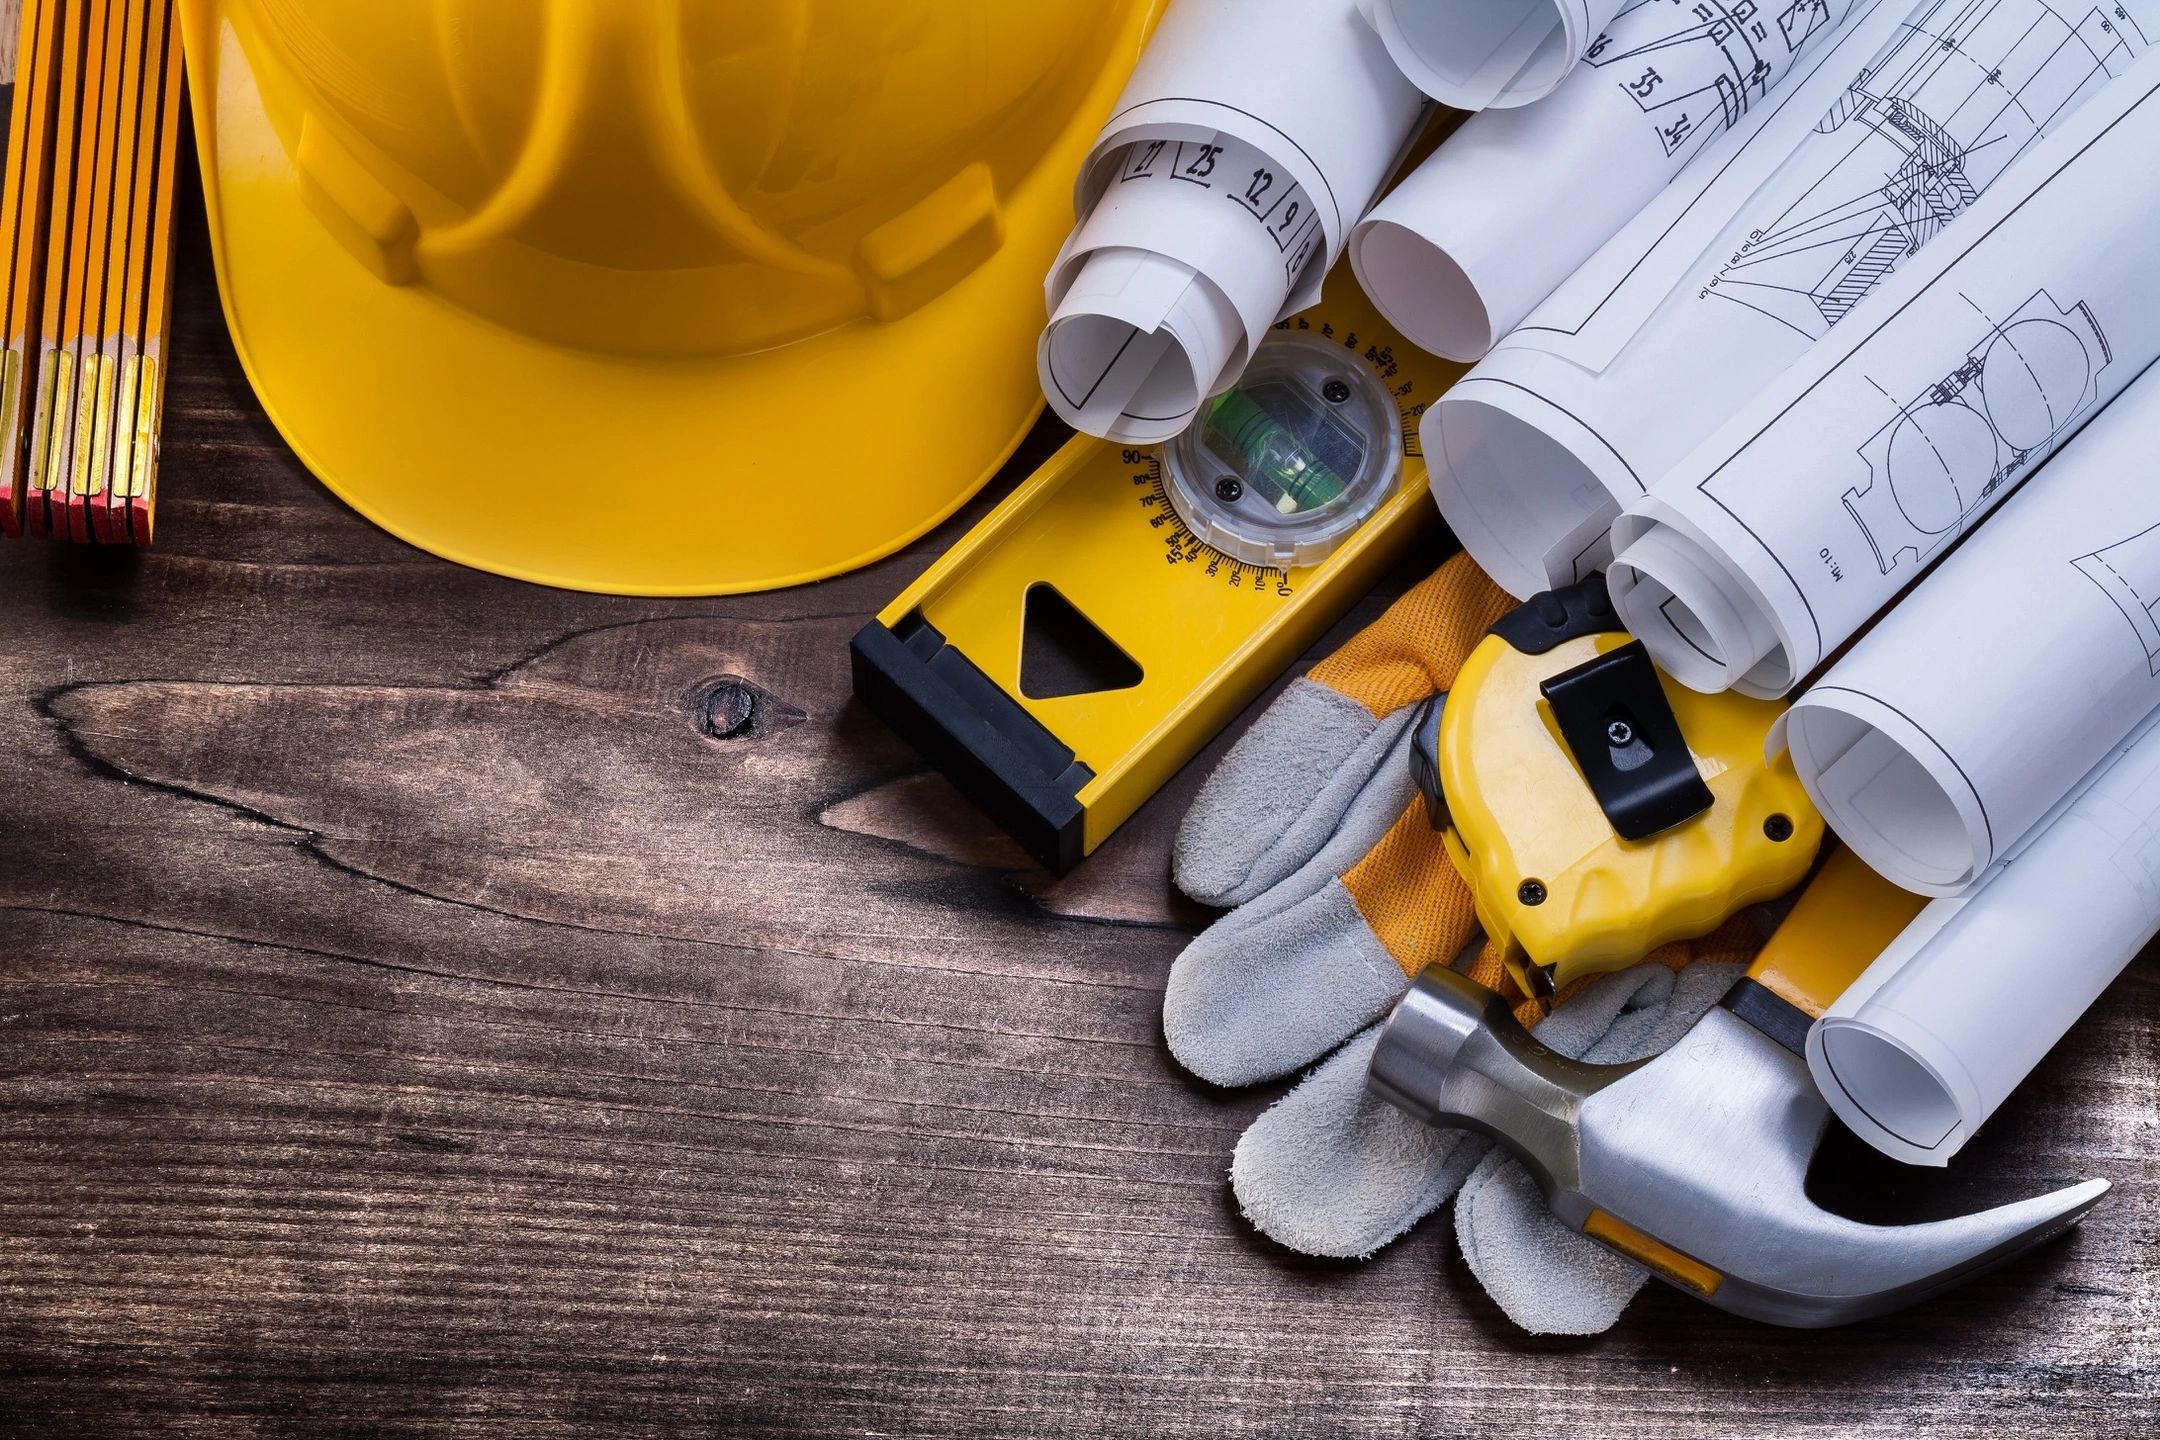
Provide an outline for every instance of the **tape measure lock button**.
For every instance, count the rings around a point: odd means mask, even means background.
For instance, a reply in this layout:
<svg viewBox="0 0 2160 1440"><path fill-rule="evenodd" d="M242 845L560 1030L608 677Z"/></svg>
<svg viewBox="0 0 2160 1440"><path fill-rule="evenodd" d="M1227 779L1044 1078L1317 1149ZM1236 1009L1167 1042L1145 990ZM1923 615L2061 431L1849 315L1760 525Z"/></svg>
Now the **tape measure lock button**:
<svg viewBox="0 0 2160 1440"><path fill-rule="evenodd" d="M1237 385L1204 403L1199 420L1165 447L1165 472L1170 503L1199 541L1238 560L1264 567L1296 568L1318 564L1397 492L1405 459L1402 421L1394 398L1376 373L1342 346L1310 334L1278 331L1256 354Z"/></svg>

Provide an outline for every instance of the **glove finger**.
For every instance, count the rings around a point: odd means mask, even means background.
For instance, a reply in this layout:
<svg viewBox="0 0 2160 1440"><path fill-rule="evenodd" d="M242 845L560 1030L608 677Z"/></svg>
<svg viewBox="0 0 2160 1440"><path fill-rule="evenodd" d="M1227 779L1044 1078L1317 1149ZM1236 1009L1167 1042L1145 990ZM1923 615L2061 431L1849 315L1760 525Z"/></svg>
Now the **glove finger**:
<svg viewBox="0 0 2160 1440"><path fill-rule="evenodd" d="M1377 1024L1350 1041L1247 1129L1236 1146L1229 1175L1247 1220L1278 1243L1310 1255L1363 1258L1401 1234L1452 1196L1492 1144L1481 1135L1424 1125L1369 1093L1364 1078L1381 1029Z"/></svg>
<svg viewBox="0 0 2160 1440"><path fill-rule="evenodd" d="M1696 962L1678 972L1660 1000L1621 1012L1603 1035L1579 1053L1581 1058L1598 1063L1622 1063L1660 1054L1686 1034L1746 970L1739 962Z"/></svg>
<svg viewBox="0 0 2160 1440"><path fill-rule="evenodd" d="M1234 746L1204 784L1181 825L1173 847L1173 875L1178 888L1201 904L1239 906L1277 885L1314 859L1337 833L1378 772L1401 770L1405 790L1412 784L1400 748L1416 712L1409 708L1378 719L1357 701L1302 677L1291 685Z"/></svg>
<svg viewBox="0 0 2160 1440"><path fill-rule="evenodd" d="M1176 1060L1194 1074L1219 1085L1242 1085L1286 1074L1317 1059L1350 1035L1385 1015L1408 986L1408 977L1370 929L1341 881L1331 879L1297 903L1244 924L1236 911L1197 937L1172 965L1163 1000L1163 1033Z"/></svg>
<svg viewBox="0 0 2160 1440"><path fill-rule="evenodd" d="M1671 997L1676 979L1673 971L1661 965L1641 964L1595 977L1560 1004L1533 1030L1540 1042L1559 1053L1578 1060L1604 1038L1625 1013L1658 1007Z"/></svg>
<svg viewBox="0 0 2160 1440"><path fill-rule="evenodd" d="M1475 1277L1511 1321L1530 1333L1545 1335L1594 1335L1610 1328L1649 1276L1640 1266L1575 1232L1554 1217L1535 1181L1519 1162L1505 1152L1494 1151L1466 1179L1456 1202L1456 1231L1461 1250Z"/></svg>
<svg viewBox="0 0 2160 1440"><path fill-rule="evenodd" d="M1553 1216L1533 1178L1512 1156L1496 1152L1464 1182L1456 1207L1456 1236L1471 1270L1512 1321L1531 1333L1587 1335L1610 1329L1648 1276L1639 1266L1575 1232ZM1538 1039L1558 1052L1600 1063L1621 1063L1661 1053L1685 1034L1745 970L1739 962L1699 962L1675 971L1661 964L1645 964L1591 981L1536 1028Z"/></svg>
<svg viewBox="0 0 2160 1440"><path fill-rule="evenodd" d="M1224 918L1197 937L1173 965L1163 997L1164 1033L1174 1054L1191 1072L1220 1084L1241 1084L1280 1075L1312 1062L1388 1011L1416 972L1429 963L1453 959L1474 924L1474 904L1420 806L1405 807L1375 839L1369 832L1381 810L1362 799L1337 840L1290 880Z"/></svg>
<svg viewBox="0 0 2160 1440"><path fill-rule="evenodd" d="M1352 799L1324 843L1303 864L1217 920L1211 928L1224 936L1257 924L1302 903L1353 869L1385 839L1416 797L1416 788L1407 763L1408 732L1399 732L1368 781Z"/></svg>

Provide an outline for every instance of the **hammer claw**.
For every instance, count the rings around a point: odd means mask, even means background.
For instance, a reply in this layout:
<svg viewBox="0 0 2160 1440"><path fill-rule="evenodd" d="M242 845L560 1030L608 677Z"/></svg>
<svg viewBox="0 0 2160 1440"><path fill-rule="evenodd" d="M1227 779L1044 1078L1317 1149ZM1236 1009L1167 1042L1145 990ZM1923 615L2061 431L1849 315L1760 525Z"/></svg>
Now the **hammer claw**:
<svg viewBox="0 0 2160 1440"><path fill-rule="evenodd" d="M1966 1216L1941 1221L1895 1226L1865 1225L1813 1208L1813 1217L1790 1216L1776 1245L1763 1245L1757 1256L1739 1257L1726 1275L1728 1292L1711 1298L1734 1313L1788 1326L1816 1328L1854 1322L1894 1311L1948 1290L2057 1236L2079 1220L2108 1190L2108 1182L2096 1179Z"/></svg>
<svg viewBox="0 0 2160 1440"><path fill-rule="evenodd" d="M1954 1219L1903 1226L1866 1225L1825 1211L1805 1195L1807 1169L1830 1118L1801 1058L1723 1006L1709 1011L1679 1042L1654 1060L1627 1066L1594 1066L1556 1056L1527 1035L1491 992L1442 967L1432 967L1398 1006L1374 1054L1368 1083L1383 1097L1431 1123L1464 1126L1496 1136L1522 1157L1560 1219L1724 1309L1786 1326L1821 1327L1869 1318L1939 1293L2064 1231L2096 1203L2109 1186L2098 1179Z"/></svg>

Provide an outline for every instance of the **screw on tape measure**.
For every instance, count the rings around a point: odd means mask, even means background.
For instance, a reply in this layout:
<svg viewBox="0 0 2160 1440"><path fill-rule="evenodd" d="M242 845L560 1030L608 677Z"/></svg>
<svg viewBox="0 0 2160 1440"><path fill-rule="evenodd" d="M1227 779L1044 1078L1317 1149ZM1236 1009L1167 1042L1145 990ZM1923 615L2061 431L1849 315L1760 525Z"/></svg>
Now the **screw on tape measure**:
<svg viewBox="0 0 2160 1440"><path fill-rule="evenodd" d="M1084 435L1069 442L855 636L852 647L855 693L1047 867L1062 873L1097 847L1417 542L1438 529L1417 437L1419 417L1464 368L1420 352L1386 325L1343 268L1331 298L1272 329L1235 387L1204 404L1193 427L1163 446L1119 447Z"/></svg>

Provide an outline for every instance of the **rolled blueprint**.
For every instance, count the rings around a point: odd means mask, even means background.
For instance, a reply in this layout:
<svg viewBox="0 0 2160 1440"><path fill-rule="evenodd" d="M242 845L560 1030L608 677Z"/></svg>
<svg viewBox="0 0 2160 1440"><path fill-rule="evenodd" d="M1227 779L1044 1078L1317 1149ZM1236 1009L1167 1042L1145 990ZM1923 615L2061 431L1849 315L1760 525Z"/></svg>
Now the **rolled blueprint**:
<svg viewBox="0 0 2160 1440"><path fill-rule="evenodd" d="M1780 718L1800 780L1840 838L1886 878L1919 894L1948 895L1962 891L2014 844L2160 700L2160 486L2153 479L2153 450L2160 437L2160 369L2151 369L2116 399L1989 520L1881 620ZM2005 335L2018 341L2020 404L2038 395L2049 366L2070 358L2071 333L2012 328Z"/></svg>
<svg viewBox="0 0 2160 1440"><path fill-rule="evenodd" d="M1784 84L1813 74L1813 56L1831 50L1849 22L1881 10L1885 18L1864 51L1821 75L1820 93L1809 98L1816 116L1829 106L1860 62L1878 46L1906 0L1823 0L1776 21L1749 0L1640 0L1615 18L1556 92L1535 106L1476 115L1389 193L1351 233L1350 258L1365 292L1406 337L1427 350L1458 360L1476 360L1620 230L1690 162L1728 130L1752 131L1767 114L1758 101Z"/></svg>
<svg viewBox="0 0 2160 1440"><path fill-rule="evenodd" d="M1856 632L2160 353L2160 297L2140 235L2160 205L2160 54L2149 52L2016 164L1912 263L1615 521L1610 575L1615 612L1669 674L1695 689L1781 696Z"/></svg>
<svg viewBox="0 0 2160 1440"><path fill-rule="evenodd" d="M1813 87L1796 75L1768 98L1759 130L1728 136L1681 175L1428 412L1422 437L1437 501L1455 533L1488 573L1519 596L1574 579L1610 559L1610 522L1815 344L1838 329L1902 268L1915 264L2016 160L2124 73L2160 28L2160 0L2125 0L2106 11L2063 8L2049 0L1899 0L1869 17L1858 17L1811 64L1847 72Z"/></svg>
<svg viewBox="0 0 2160 1440"><path fill-rule="evenodd" d="M1360 0L1359 6L1402 71L1427 94L1461 111L1523 106L1551 94L1592 47L1609 20L1626 7L1627 0ZM1705 7L1723 17L1740 8L1756 9L1748 0L1719 3Z"/></svg>
<svg viewBox="0 0 2160 1440"><path fill-rule="evenodd" d="M1175 0L1162 21L1083 168L1075 192L1080 222L1045 281L1050 320L1038 346L1038 368L1050 405L1078 430L1128 443L1160 442L1184 430L1205 398L1232 385L1271 324L1317 300L1322 278L1420 125L1425 97L1397 70L1351 0Z"/></svg>
<svg viewBox="0 0 2160 1440"><path fill-rule="evenodd" d="M1945 1165L2160 929L2160 727L2148 719L2008 862L1989 874L1969 896L1933 902L1811 1028L1806 1045L1808 1064L1827 1103L1850 1128L1878 1149L1906 1163Z"/></svg>

